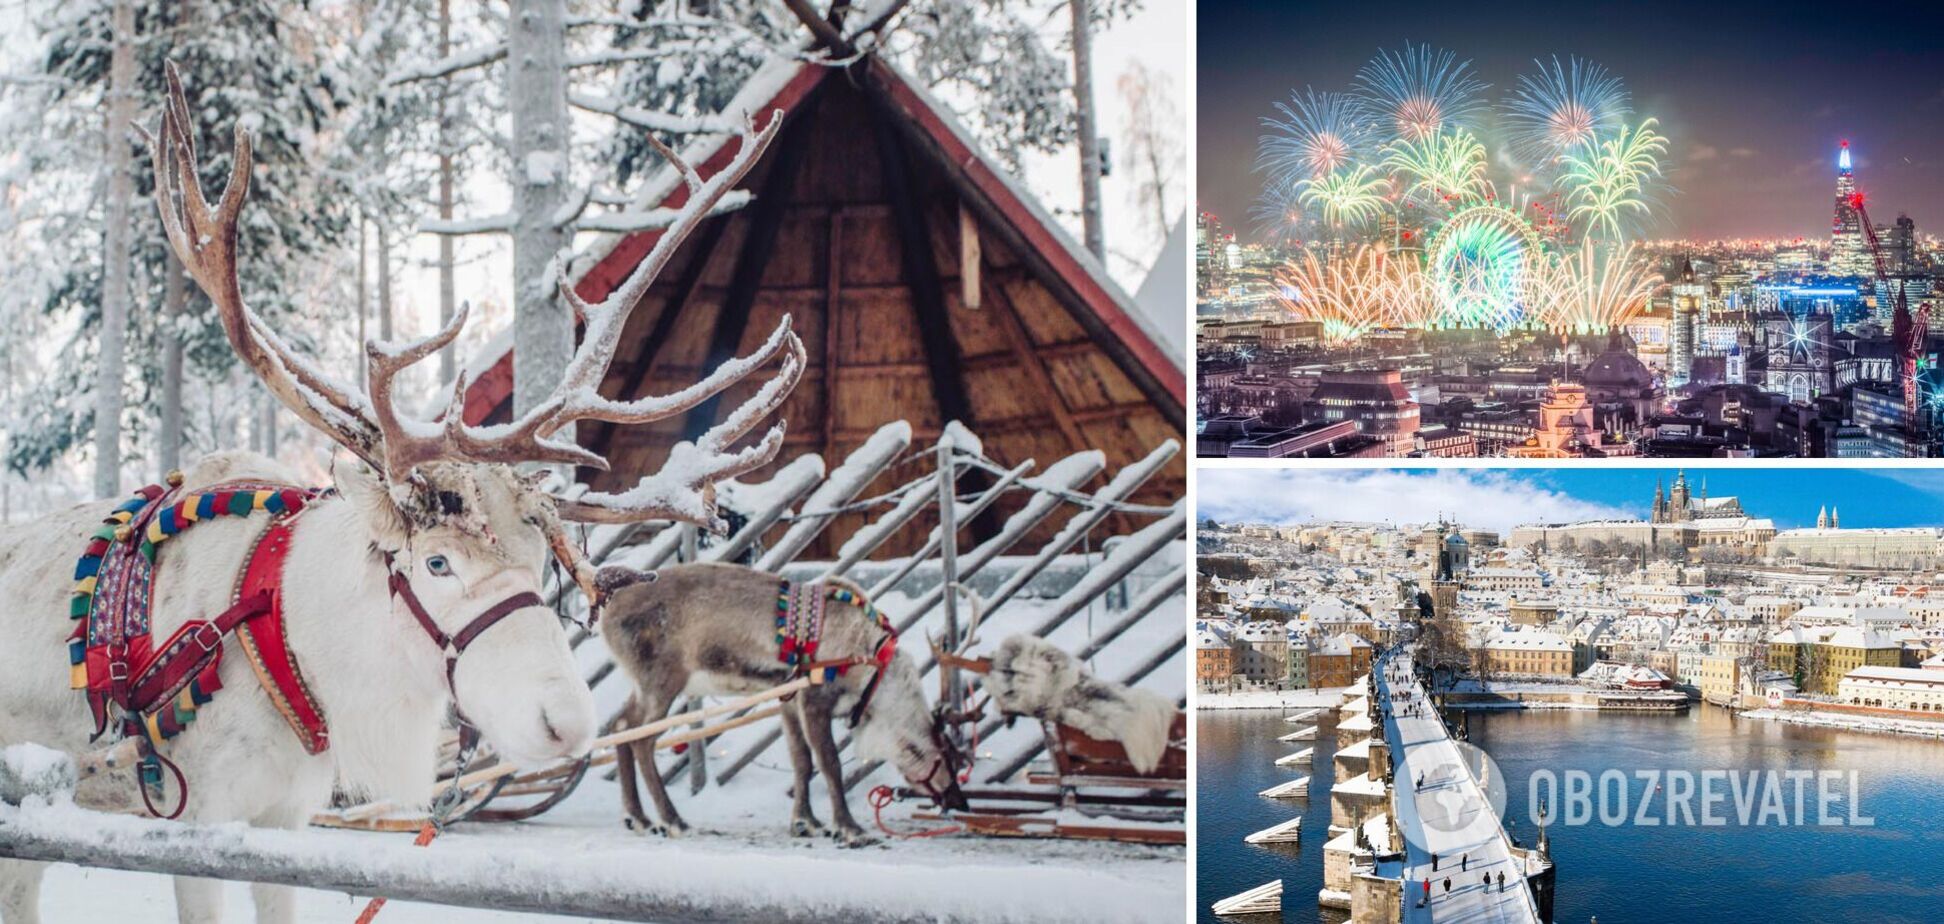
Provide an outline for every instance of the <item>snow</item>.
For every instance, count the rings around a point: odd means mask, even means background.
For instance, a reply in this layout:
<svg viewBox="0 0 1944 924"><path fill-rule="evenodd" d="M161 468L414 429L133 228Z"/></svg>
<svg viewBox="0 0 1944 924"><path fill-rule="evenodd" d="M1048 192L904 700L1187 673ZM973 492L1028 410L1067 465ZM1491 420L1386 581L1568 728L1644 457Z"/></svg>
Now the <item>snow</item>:
<svg viewBox="0 0 1944 924"><path fill-rule="evenodd" d="M673 841L636 836L611 825L604 832L530 824L456 827L425 848L413 847L409 835L313 829L291 832L226 825L198 827L87 812L68 804L20 809L0 808L0 827L33 836L113 845L117 852L212 862L258 851L356 875L440 882L462 893L475 886L481 899L496 891L517 892L541 901L568 895L594 896L648 914L711 909L710 917L748 920L773 913L775 920L902 919L1017 921L1093 920L1103 914L1130 921L1178 921L1184 888L1179 850L1008 840L1000 850L979 839L928 839L850 852L821 840L798 840L781 833L728 838L702 836ZM166 919L171 901L166 878L150 874L61 869L50 883L43 905L69 919L108 919L85 913L113 903L114 918L151 905L158 913L133 915L138 920ZM543 920L537 917L399 905L388 907L381 920L414 920ZM307 890L299 894L300 920L343 920L360 905L338 894ZM1085 904L1067 900L1081 885L1103 893ZM230 885L230 902L238 902L246 891Z"/></svg>
<svg viewBox="0 0 1944 924"><path fill-rule="evenodd" d="M1770 709L1766 708L1741 712L1741 717L1761 719L1789 724L1872 733L1905 735L1919 737L1944 738L1944 722L1899 719L1886 717L1788 709Z"/></svg>
<svg viewBox="0 0 1944 924"><path fill-rule="evenodd" d="M76 784L76 769L71 758L65 753L31 743L23 743L0 748L0 803L18 804L30 797L51 797L61 794L71 794Z"/></svg>
<svg viewBox="0 0 1944 924"><path fill-rule="evenodd" d="M531 151L526 158L524 173L527 184L538 186L551 186L566 176L565 159L561 152L549 150Z"/></svg>
<svg viewBox="0 0 1944 924"><path fill-rule="evenodd" d="M803 504L802 511L812 516L800 516L768 552L755 565L760 570L776 570L799 554L829 523L832 518L815 514L840 507L856 497L910 445L912 434L908 421L898 420L881 427L839 465Z"/></svg>

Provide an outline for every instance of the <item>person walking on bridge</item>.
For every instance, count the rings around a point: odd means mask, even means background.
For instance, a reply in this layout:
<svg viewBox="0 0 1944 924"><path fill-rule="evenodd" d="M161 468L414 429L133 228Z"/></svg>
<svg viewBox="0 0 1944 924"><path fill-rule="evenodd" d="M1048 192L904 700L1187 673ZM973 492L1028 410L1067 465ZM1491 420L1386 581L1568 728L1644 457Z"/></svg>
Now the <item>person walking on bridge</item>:
<svg viewBox="0 0 1944 924"><path fill-rule="evenodd" d="M1505 888L1505 876L1502 870L1497 873L1497 882L1500 892L1503 892Z"/></svg>
<svg viewBox="0 0 1944 924"><path fill-rule="evenodd" d="M1433 870L1434 872L1438 870L1439 866L1439 859L1438 855L1435 851L1430 854Z"/></svg>
<svg viewBox="0 0 1944 924"><path fill-rule="evenodd" d="M1425 907L1431 895L1431 889L1432 885L1429 877L1422 879L1422 895L1417 905L1420 908Z"/></svg>
<svg viewBox="0 0 1944 924"><path fill-rule="evenodd" d="M1468 853L1461 856L1461 872L1468 871Z"/></svg>

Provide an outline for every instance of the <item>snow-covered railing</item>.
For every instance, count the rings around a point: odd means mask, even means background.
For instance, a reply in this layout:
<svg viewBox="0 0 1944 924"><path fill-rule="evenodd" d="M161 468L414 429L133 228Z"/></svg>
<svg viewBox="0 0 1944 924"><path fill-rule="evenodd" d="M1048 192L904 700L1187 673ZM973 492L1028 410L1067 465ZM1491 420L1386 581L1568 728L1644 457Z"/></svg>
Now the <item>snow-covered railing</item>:
<svg viewBox="0 0 1944 924"><path fill-rule="evenodd" d="M763 485L725 484L724 504L748 518L744 526L724 541L696 549L692 532L672 525L642 541L640 530L618 542L610 535L616 527L597 527L588 538L589 555L598 563L653 569L679 560L732 560L752 550L754 539L788 521L783 537L756 557L754 567L779 572L791 567L839 513L876 513L835 551L834 561L808 576L847 577L930 509L939 521L959 528L932 527L913 553L897 558L864 586L874 601L915 587L914 574L938 580L890 611L900 633L957 648L972 630L972 614L983 624L1083 543L1112 550L1053 602L1050 612L1030 631L1046 636L1095 605L1143 565L1185 537L1185 506L1143 507L1127 500L1180 451L1171 439L1111 475L1103 486L1088 494L1083 486L1107 471L1105 454L1092 450L1073 453L1032 474L1038 465L1031 460L1007 467L985 457L978 437L954 422L937 445L913 449L910 426L902 421L885 425L817 485L823 466L815 456L800 457ZM1186 591L1186 566L1183 562L1120 609L1114 622L1081 654L1089 659L1168 600ZM1020 559L1010 558L996 588L981 598L966 586L1061 512L1069 515L1052 538ZM859 500L862 490L895 464L915 458L938 458L936 470L875 497ZM1026 497L988 539L961 549L962 527L1013 494ZM728 783L781 740L781 729L771 727L730 758L715 777L717 785ZM690 748L664 771L668 779L688 770L692 788L701 788L709 747ZM1111 679L1138 683L1184 647L1178 638L1160 651L1139 657L1134 671ZM1093 534L1115 513L1156 519L1131 535L1103 540ZM610 681L614 667L604 652L587 675L592 686ZM922 644L908 648L928 677L938 667ZM973 471L991 479L974 492L961 494L957 484ZM877 768L867 763L848 775L851 786Z"/></svg>

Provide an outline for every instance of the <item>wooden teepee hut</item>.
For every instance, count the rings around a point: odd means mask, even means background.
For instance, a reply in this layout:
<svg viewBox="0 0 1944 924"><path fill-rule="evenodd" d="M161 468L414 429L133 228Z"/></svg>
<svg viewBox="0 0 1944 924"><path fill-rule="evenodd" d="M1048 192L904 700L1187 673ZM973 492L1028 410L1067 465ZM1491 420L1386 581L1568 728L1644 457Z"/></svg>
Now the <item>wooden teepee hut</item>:
<svg viewBox="0 0 1944 924"><path fill-rule="evenodd" d="M633 315L602 391L619 399L674 390L695 380L725 358L752 350L787 312L808 349L808 370L782 412L790 427L780 462L815 451L833 466L888 421L909 420L915 446L930 444L947 421L958 420L981 438L986 455L1008 465L1030 458L1044 466L1078 450L1101 449L1112 472L1184 433L1184 373L1121 289L922 89L874 55L845 68L778 60L751 78L730 111L785 112L782 132L744 182L756 198L744 208L709 219L682 246ZM626 486L657 466L673 443L700 434L740 397L734 393L673 420L640 427L582 426L577 438L612 462L613 471L581 473L597 490ZM581 296L597 300L626 277L660 232L616 236L577 281ZM466 397L467 420L507 420L512 410L511 348L478 375ZM1179 456L1131 500L1162 505L1180 499L1185 491L1184 461ZM727 163L740 139L728 138L688 152L705 176ZM678 207L687 191L667 174L642 198L642 206ZM891 468L871 490L886 490L931 468L927 459ZM824 542L839 542L866 520L855 514L834 523ZM972 530L987 533L1009 509L1002 503ZM1140 523L1117 517L1109 532L1124 532Z"/></svg>

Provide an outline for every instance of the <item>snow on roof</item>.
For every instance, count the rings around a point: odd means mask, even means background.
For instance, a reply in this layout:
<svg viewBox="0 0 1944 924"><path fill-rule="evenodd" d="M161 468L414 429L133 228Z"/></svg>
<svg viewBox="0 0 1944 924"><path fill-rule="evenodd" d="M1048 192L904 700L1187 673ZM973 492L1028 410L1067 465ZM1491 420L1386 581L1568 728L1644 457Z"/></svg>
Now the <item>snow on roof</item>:
<svg viewBox="0 0 1944 924"><path fill-rule="evenodd" d="M1188 291L1187 265L1188 257L1188 243L1187 219L1185 214L1172 227L1154 264L1134 295L1134 304L1153 325L1159 336L1158 341L1178 362L1185 353L1187 341L1187 325L1182 303L1183 293Z"/></svg>
<svg viewBox="0 0 1944 924"><path fill-rule="evenodd" d="M1843 678L1843 682L1854 681L1867 681L1936 687L1944 687L1944 671L1926 669L1877 666L1861 666L1852 670Z"/></svg>

